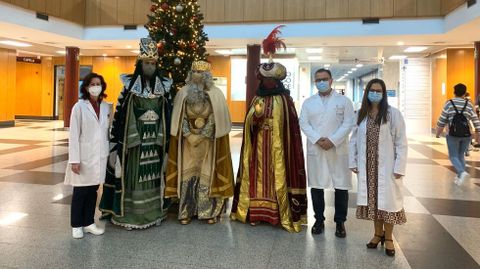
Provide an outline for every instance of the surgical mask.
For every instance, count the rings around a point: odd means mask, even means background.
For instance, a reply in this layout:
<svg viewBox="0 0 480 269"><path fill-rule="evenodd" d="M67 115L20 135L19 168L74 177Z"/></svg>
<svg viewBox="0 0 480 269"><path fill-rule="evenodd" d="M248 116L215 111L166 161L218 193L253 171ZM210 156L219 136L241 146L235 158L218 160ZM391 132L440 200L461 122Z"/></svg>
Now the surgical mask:
<svg viewBox="0 0 480 269"><path fill-rule="evenodd" d="M144 75L148 77L152 77L156 70L156 64L144 63L146 62L142 63L142 68Z"/></svg>
<svg viewBox="0 0 480 269"><path fill-rule="evenodd" d="M383 93L379 92L370 91L367 97L370 102L378 104L379 103L380 103L383 98Z"/></svg>
<svg viewBox="0 0 480 269"><path fill-rule="evenodd" d="M201 73L193 72L192 75L192 81L196 83L199 83L203 81L203 74Z"/></svg>
<svg viewBox="0 0 480 269"><path fill-rule="evenodd" d="M328 81L317 81L315 85L319 92L324 93L330 90L330 85Z"/></svg>
<svg viewBox="0 0 480 269"><path fill-rule="evenodd" d="M102 91L102 86L90 86L88 89L89 94L94 97L98 97Z"/></svg>

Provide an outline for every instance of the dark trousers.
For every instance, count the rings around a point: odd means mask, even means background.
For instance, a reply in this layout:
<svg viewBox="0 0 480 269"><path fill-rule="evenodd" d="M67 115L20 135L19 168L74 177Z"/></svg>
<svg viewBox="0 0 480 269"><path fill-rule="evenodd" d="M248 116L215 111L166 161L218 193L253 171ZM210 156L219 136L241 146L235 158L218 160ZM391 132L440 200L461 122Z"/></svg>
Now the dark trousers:
<svg viewBox="0 0 480 269"><path fill-rule="evenodd" d="M349 196L348 194L348 190L343 190L335 189L335 212L334 221L337 223L342 223L346 221L348 208L348 200ZM311 188L311 194L315 217L317 223L321 223L325 220L324 213L325 208L324 189L317 189Z"/></svg>
<svg viewBox="0 0 480 269"><path fill-rule="evenodd" d="M75 187L73 189L73 193L71 207L71 226L74 228L85 227L90 225L94 223L95 207L96 209L97 191L100 185L93 185L95 186Z"/></svg>

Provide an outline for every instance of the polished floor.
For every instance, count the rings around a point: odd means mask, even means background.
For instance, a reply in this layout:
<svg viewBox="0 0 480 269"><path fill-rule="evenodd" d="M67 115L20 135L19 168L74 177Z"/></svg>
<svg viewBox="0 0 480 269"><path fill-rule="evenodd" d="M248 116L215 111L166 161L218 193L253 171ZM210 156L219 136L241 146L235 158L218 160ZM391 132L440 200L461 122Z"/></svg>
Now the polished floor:
<svg viewBox="0 0 480 269"><path fill-rule="evenodd" d="M187 226L181 226L177 221L173 212L161 226L139 231L127 231L103 222L98 224L106 227L106 233L99 237L88 235L82 240L72 240L69 222L71 188L63 185L63 177L68 156L68 133L62 127L62 122L18 121L17 127L0 129L0 268L274 268L413 268L417 269L480 268L480 152L472 152L468 160L468 169L473 177L460 187L453 185L454 174L448 159L443 139L428 137L409 137L410 146L407 175L404 181L405 206L408 222L394 230L397 253L395 258L386 257L382 248L367 251L365 244L372 236L374 226L371 222L354 219L356 192L351 192L349 218L346 225L348 235L346 239L337 239L334 235L332 192L328 192L326 233L312 237L310 230L313 220L313 212L309 211L309 225L300 234L291 234L277 227L262 225L255 227L231 221L225 215L217 225L209 225L196 221ZM234 165L238 167L238 157L241 144L241 131L237 130L231 133Z"/></svg>

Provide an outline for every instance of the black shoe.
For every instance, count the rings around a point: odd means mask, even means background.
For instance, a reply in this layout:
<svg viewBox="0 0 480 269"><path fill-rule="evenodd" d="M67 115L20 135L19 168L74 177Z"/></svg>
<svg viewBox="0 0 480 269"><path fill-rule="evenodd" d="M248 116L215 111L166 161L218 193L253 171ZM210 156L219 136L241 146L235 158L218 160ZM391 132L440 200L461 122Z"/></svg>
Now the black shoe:
<svg viewBox="0 0 480 269"><path fill-rule="evenodd" d="M335 235L340 238L345 238L346 236L346 232L345 227L343 222L341 223L337 223L336 226L336 230Z"/></svg>
<svg viewBox="0 0 480 269"><path fill-rule="evenodd" d="M324 229L324 222L316 222L312 228L311 230L312 234L319 234L323 233Z"/></svg>
<svg viewBox="0 0 480 269"><path fill-rule="evenodd" d="M385 245L385 252L387 256L394 257L395 255L395 248L391 249L388 249ZM394 240L389 239L385 239L385 241L387 241L392 242L393 245L393 241Z"/></svg>

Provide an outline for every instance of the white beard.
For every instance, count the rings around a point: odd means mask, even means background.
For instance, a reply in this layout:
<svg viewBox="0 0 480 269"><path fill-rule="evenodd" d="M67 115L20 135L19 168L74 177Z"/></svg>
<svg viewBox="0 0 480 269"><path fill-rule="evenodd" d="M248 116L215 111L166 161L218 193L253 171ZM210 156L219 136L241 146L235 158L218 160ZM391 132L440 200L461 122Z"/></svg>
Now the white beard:
<svg viewBox="0 0 480 269"><path fill-rule="evenodd" d="M188 85L188 93L186 99L186 103L189 104L193 104L204 103L208 100L208 96L207 95L204 91L204 85L203 83L199 84L191 83L189 84Z"/></svg>

